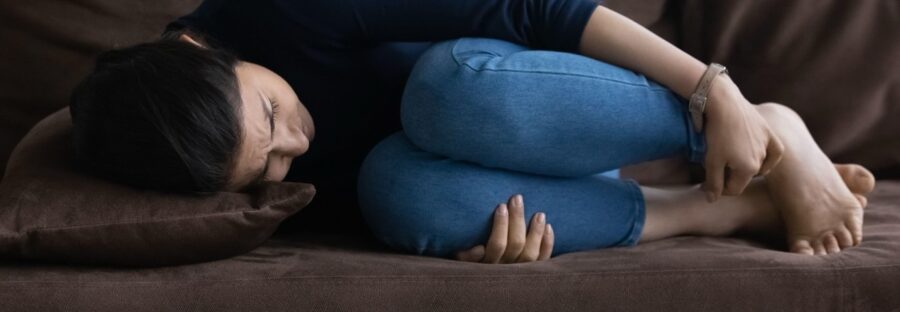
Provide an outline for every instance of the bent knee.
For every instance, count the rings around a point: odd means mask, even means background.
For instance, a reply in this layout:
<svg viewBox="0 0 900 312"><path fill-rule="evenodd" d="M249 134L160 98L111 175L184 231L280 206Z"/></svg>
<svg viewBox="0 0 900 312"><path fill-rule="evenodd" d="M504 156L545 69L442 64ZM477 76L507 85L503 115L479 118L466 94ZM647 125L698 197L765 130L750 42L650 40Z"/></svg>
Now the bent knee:
<svg viewBox="0 0 900 312"><path fill-rule="evenodd" d="M450 146L462 146L454 143L464 144L475 138L477 134L492 129L507 131L520 125L504 121L510 119L508 111L516 106L510 95L515 93L506 89L520 87L511 80L498 78L496 72L486 73L478 71L479 65L525 48L501 40L478 38L462 38L435 44L421 56L409 77L403 95L401 105L401 121L405 132L411 141L421 148L435 153L444 154L451 151L439 148Z"/></svg>
<svg viewBox="0 0 900 312"><path fill-rule="evenodd" d="M480 215L473 204L465 202L456 188L461 187L452 177L445 176L447 159L420 150L411 144L401 132L387 138L373 148L362 164L358 181L359 205L365 220L377 238L392 248L405 252L432 256L449 257L456 251L471 247L467 245L478 240L481 231L476 228L478 224L487 224L485 220L479 223L473 216Z"/></svg>

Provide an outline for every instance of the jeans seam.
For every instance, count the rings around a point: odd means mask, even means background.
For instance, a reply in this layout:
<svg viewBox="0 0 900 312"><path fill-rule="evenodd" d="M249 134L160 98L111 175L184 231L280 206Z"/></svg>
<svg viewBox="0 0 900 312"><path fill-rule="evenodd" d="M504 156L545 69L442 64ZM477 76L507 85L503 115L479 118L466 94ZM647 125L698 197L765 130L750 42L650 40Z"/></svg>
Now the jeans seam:
<svg viewBox="0 0 900 312"><path fill-rule="evenodd" d="M705 153L705 145L703 142L705 132L702 129L701 132L696 132L693 127L694 127L693 121L686 111L683 115L686 121L687 126L688 136L689 151L690 155L688 155L689 161L700 164L703 164Z"/></svg>
<svg viewBox="0 0 900 312"><path fill-rule="evenodd" d="M466 67L475 72L505 72L525 74L546 74L580 78L601 80L629 86L645 88L655 92L670 92L667 89L644 84L638 84L625 81L595 76L570 73L564 73L548 71L533 70L533 71L506 69L479 69L465 63L462 66Z"/></svg>
<svg viewBox="0 0 900 312"><path fill-rule="evenodd" d="M506 69L491 69L477 68L461 60L457 57L456 50L457 45L460 40L455 40L453 46L450 50L450 56L458 66L465 67L475 72L507 72L529 74L548 74L573 77L596 79L611 82L632 86L648 88L652 91L661 91L668 92L669 90L665 88L657 87L645 84L637 84L625 81L607 78L581 74L555 72L549 71L541 71L537 70L533 71ZM504 56L482 51L493 56L491 58L502 57L506 57ZM540 51L538 50L524 50L527 51ZM579 56L584 56L579 54L575 54Z"/></svg>
<svg viewBox="0 0 900 312"><path fill-rule="evenodd" d="M627 235L625 240L621 242L618 246L633 246L637 244L643 229L643 226L646 220L645 204L643 196L640 191L638 183L634 179L629 179L624 181L628 186L629 193L633 199L635 215L636 220L633 224L629 234Z"/></svg>

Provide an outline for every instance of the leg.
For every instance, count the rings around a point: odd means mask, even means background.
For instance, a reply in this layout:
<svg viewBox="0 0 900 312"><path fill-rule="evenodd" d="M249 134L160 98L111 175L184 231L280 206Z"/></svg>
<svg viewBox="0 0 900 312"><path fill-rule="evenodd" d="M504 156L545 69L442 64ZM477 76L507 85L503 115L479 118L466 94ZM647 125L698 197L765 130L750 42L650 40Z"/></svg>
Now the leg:
<svg viewBox="0 0 900 312"><path fill-rule="evenodd" d="M774 208L766 187L767 182L762 178L755 178L742 195L725 197L715 203L708 203L705 198L705 194L700 190L699 185L661 188L641 187L646 201L646 219L640 243L681 235L724 236L739 231L756 233L777 234L781 232L778 211Z"/></svg>
<svg viewBox="0 0 900 312"><path fill-rule="evenodd" d="M656 92L651 81L642 86L628 86L637 75L615 76L629 72L609 66L608 70L590 71L607 65L571 54L563 54L568 60L561 62L526 56L557 53L546 51L529 51L508 43L468 39L460 49L462 40L438 44L423 55L410 78L404 98L402 119L411 141L425 150L486 166L554 176L584 177L622 165L683 153L696 162L702 158L704 144L702 134L693 133L683 105L668 92L669 105L650 105ZM767 119L778 128L783 139L793 146L793 157L782 163L766 185L785 222L789 242L793 251L822 254L857 244L861 240L862 207L874 181L870 173L860 166L849 166L836 170L814 142L801 121L787 113L770 111ZM663 229L657 234L647 234L647 239L691 232L684 222L674 222L681 227L655 226L652 217L663 210L654 209L654 194L675 194L644 189L643 193L647 198L647 224L652 229ZM845 172L856 172L857 177L848 182ZM584 95L595 89L603 96ZM547 75L566 79L548 79ZM529 74L539 78L528 79Z"/></svg>
<svg viewBox="0 0 900 312"><path fill-rule="evenodd" d="M578 178L564 178L531 174L481 166L468 162L454 160L418 149L400 132L387 138L374 147L362 164L358 181L360 207L364 217L377 238L396 249L406 252L445 257L486 241L489 235L493 208L515 193L523 194L528 218L539 210L547 213L547 222L553 224L556 237L554 254L616 246L629 246L635 244L639 238L644 219L644 203L638 187L634 182L610 178L599 174Z"/></svg>
<svg viewBox="0 0 900 312"><path fill-rule="evenodd" d="M362 165L358 182L360 206L364 217L377 238L396 249L407 252L448 258L457 252L485 242L489 235L493 208L514 193L522 193L526 201L526 219L539 211L547 212L547 222L553 224L556 237L554 255L577 251L617 246L627 246L679 235L703 235L720 236L742 231L776 234L782 232L782 222L769 193L766 179L756 178L742 195L725 197L714 203L708 203L698 185L669 188L638 187L634 182L615 179L598 174L580 178L565 178L536 175L480 166L469 162L453 160L421 150L412 144L402 132L385 139L372 150ZM844 182L864 205L865 199L861 194L871 191L870 175L864 168L854 165L836 165Z"/></svg>
<svg viewBox="0 0 900 312"><path fill-rule="evenodd" d="M727 196L712 204L708 203L703 192L699 190L699 185L661 188L640 187L645 198L646 218L641 235L640 243L681 235L723 236L738 231L752 233L763 233L769 235L779 235L785 232L784 223L781 219L777 203L769 191L776 184L768 179L758 177L753 180L744 193L738 196ZM870 172L861 166L853 164L836 164L832 167L838 172L842 183L851 191L859 204L865 206L867 202L865 195L871 191L874 185L874 178Z"/></svg>
<svg viewBox="0 0 900 312"><path fill-rule="evenodd" d="M421 56L408 80L403 99L401 114L404 130L412 142L424 150L454 159L470 161L485 166L554 176L581 177L635 163L681 154L695 161L701 160L705 149L703 135L692 131L686 105L669 90L631 71L575 54L550 51L529 50L525 47L499 40L478 38L464 38L436 44Z"/></svg>

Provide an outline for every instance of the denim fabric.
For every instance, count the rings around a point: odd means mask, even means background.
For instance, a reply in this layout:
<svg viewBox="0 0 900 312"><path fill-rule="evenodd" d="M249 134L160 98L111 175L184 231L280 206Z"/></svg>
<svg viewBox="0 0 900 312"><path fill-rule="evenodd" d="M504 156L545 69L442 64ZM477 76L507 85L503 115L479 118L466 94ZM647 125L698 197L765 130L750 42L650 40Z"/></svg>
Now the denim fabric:
<svg viewBox="0 0 900 312"><path fill-rule="evenodd" d="M362 165L357 183L362 214L377 237L391 247L407 252L444 257L487 241L494 208L514 193L523 193L527 217L542 210L557 234L554 254L616 246L631 246L638 241L644 221L644 200L635 181L617 179L616 167L682 154L695 162L701 161L705 150L703 134L693 132L685 103L669 90L637 73L572 53L536 50L501 40L478 38L464 38L436 43L419 58L407 82L400 113L404 131L388 137L373 148Z"/></svg>

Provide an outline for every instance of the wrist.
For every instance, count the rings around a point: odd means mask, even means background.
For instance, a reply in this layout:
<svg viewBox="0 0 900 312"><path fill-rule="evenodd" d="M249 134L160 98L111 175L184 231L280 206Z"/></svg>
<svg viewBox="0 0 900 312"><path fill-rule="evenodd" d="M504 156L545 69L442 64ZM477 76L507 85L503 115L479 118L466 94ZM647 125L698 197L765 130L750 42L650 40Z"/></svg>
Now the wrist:
<svg viewBox="0 0 900 312"><path fill-rule="evenodd" d="M729 108L733 108L737 104L741 104L747 101L735 83L730 78L727 74L717 76L714 81L709 92L706 108L706 116L713 115L728 111Z"/></svg>
<svg viewBox="0 0 900 312"><path fill-rule="evenodd" d="M694 91L688 101L688 111L690 112L694 131L699 132L703 130L705 117L709 115L709 110L707 104L711 102L711 93L714 88L719 88L716 90L727 90L715 85L717 81L721 84L727 82L721 82L721 77L728 73L726 68L720 64L716 63L711 63L704 72L696 86Z"/></svg>

